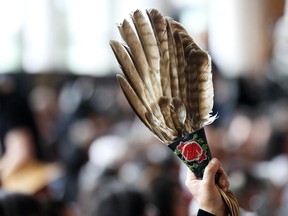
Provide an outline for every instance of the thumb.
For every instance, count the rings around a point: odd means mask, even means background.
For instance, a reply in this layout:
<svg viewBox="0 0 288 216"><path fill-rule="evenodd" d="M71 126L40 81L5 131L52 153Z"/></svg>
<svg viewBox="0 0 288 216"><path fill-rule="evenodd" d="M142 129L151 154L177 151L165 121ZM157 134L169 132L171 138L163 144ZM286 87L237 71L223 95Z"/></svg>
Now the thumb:
<svg viewBox="0 0 288 216"><path fill-rule="evenodd" d="M206 167L204 171L203 178L203 180L210 184L215 182L215 176L219 168L220 164L220 163L216 158L212 158L212 159Z"/></svg>

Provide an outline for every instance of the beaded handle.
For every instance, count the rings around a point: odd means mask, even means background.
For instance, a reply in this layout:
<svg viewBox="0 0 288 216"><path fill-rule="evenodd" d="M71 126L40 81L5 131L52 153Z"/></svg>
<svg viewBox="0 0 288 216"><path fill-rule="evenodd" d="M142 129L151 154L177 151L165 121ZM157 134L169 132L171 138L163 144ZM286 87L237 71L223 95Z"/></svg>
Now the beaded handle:
<svg viewBox="0 0 288 216"><path fill-rule="evenodd" d="M180 158L182 162L184 162L191 171L195 174L198 179L202 179L205 167L207 166L209 162L212 158L210 150L208 145L204 128L202 128L189 134L185 136L175 140L175 141L167 146Z"/></svg>

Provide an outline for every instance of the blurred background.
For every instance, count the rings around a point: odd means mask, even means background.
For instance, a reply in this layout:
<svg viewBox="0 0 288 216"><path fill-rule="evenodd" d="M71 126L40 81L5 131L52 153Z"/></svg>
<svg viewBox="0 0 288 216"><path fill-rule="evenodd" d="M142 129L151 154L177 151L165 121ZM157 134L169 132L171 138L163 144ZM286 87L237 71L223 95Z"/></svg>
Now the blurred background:
<svg viewBox="0 0 288 216"><path fill-rule="evenodd" d="M194 215L198 206L185 188L186 169L165 145L159 142L142 124L134 114L120 90L114 75L121 72L109 45L111 39L121 40L117 27L133 10L154 8L182 23L198 44L212 55L215 96L214 110L220 116L213 124L207 127L207 137L213 156L219 158L228 174L232 189L247 215L288 215L288 7L288 2L284 0L143 0L139 1L117 0L98 1L88 0L0 0L0 137L1 147L0 170L0 214L18 216L17 212L7 214L9 208L15 209L15 200L21 204L24 199L32 198L46 215L117 215L186 216Z"/></svg>

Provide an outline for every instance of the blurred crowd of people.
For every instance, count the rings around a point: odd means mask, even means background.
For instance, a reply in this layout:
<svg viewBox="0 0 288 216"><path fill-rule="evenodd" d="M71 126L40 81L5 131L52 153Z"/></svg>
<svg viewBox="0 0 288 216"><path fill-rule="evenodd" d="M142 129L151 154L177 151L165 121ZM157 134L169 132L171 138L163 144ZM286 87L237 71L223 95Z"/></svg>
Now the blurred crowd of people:
<svg viewBox="0 0 288 216"><path fill-rule="evenodd" d="M187 215L191 196L182 185L179 179L180 164L167 147L159 143L147 129L138 121L125 100L114 78L101 79L86 77L77 77L66 79L55 88L55 76L53 88L47 84L37 84L41 78L21 75L3 75L1 80L0 113L0 139L1 143L0 174L1 183L0 196L0 215L7 216L43 215L48 216L107 215L145 215L174 215L182 211L181 215Z"/></svg>
<svg viewBox="0 0 288 216"><path fill-rule="evenodd" d="M186 216L193 215L197 210L197 205L183 183L183 177L186 173L186 169L166 146L158 141L134 115L113 77L102 79L87 77L76 77L64 79L55 86L48 82L49 78L26 75L3 75L1 80L0 115L0 132L1 148L0 171L1 175L0 208L0 215L43 215L76 216L117 215ZM238 79L229 79L222 76L214 65L215 101L214 111L220 116L214 123L206 128L207 137L213 156L219 158L228 174L232 190L235 194L242 208L257 215L283 215L287 210L288 176L288 110L287 91L263 76L249 76ZM26 86L25 90L20 86Z"/></svg>

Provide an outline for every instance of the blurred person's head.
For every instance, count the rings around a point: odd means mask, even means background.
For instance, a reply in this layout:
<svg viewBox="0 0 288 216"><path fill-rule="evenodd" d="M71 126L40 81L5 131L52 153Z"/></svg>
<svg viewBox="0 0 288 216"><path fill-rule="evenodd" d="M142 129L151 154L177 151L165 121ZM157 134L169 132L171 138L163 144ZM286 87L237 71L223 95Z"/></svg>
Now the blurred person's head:
<svg viewBox="0 0 288 216"><path fill-rule="evenodd" d="M4 154L8 148L17 149L12 146L8 146L11 142L8 141L13 141L13 145L17 145L21 143L14 142L19 134L19 139L26 139L31 145L29 148L34 151L33 156L39 159L41 158L41 152L39 142L38 131L34 119L33 114L25 98L16 93L10 93L12 94L0 95L0 138L2 154ZM27 146L22 146L22 148L29 147Z"/></svg>
<svg viewBox="0 0 288 216"><path fill-rule="evenodd" d="M4 141L5 145L5 157L9 157L15 161L23 162L26 161L30 161L28 160L33 159L36 157L36 153L33 144L34 146L34 142L32 136L32 135L28 128L22 127L24 128L17 128L10 130L6 133Z"/></svg>

